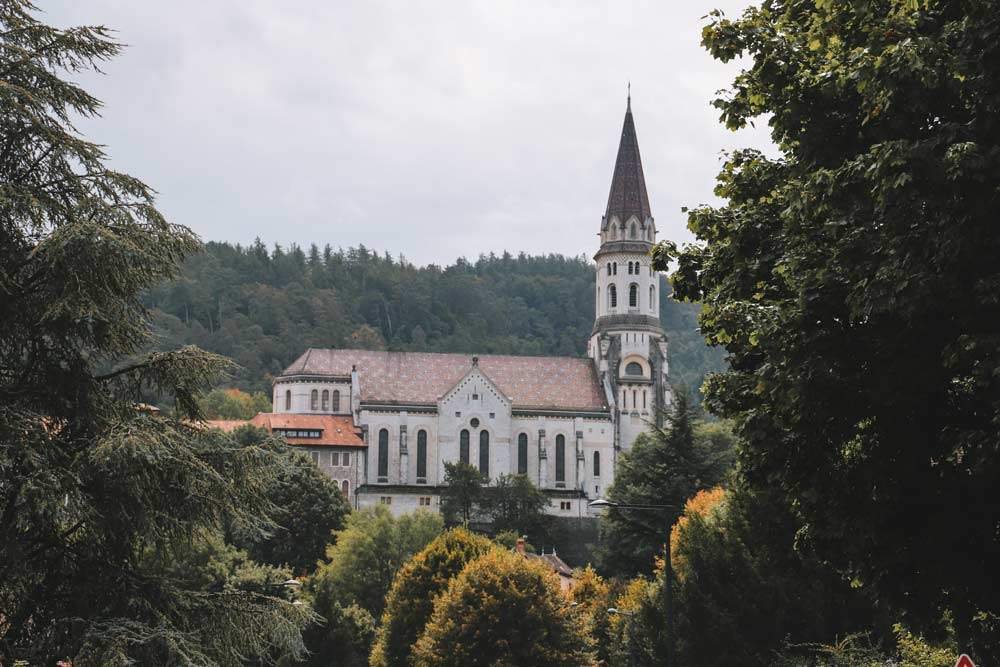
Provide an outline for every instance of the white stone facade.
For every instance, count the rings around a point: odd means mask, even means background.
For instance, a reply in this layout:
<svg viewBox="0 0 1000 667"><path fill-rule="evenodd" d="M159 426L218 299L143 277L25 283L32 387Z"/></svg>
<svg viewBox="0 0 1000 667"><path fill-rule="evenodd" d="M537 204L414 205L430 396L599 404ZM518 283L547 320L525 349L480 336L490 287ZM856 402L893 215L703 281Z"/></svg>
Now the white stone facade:
<svg viewBox="0 0 1000 667"><path fill-rule="evenodd" d="M636 438L658 420L662 410L670 404L666 339L659 322L659 277L651 268L650 250L656 241L630 108L626 114L607 210L600 228L601 245L595 257L595 325L587 346L588 359L452 355L344 350L309 350L273 383L274 412L350 415L365 437L351 486L356 507L385 504L396 514L420 509L439 510L445 463L463 460L487 472L492 484L502 475L524 473L550 497L550 514L570 517L591 516L587 503L602 496L613 482L618 452L629 449Z"/></svg>

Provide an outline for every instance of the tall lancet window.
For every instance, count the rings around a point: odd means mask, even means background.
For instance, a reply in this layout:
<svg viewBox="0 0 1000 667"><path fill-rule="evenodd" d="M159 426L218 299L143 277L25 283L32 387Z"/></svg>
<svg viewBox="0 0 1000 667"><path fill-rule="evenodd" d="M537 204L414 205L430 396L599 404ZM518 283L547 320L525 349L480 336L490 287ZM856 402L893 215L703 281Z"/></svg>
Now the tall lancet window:
<svg viewBox="0 0 1000 667"><path fill-rule="evenodd" d="M597 450L593 454L593 477L600 477L600 454Z"/></svg>
<svg viewBox="0 0 1000 667"><path fill-rule="evenodd" d="M634 308L638 306L638 285L635 283L631 283L629 289L629 306Z"/></svg>
<svg viewBox="0 0 1000 667"><path fill-rule="evenodd" d="M460 448L459 457L461 462L467 464L469 463L469 448L470 434L468 430L463 429L460 433Z"/></svg>
<svg viewBox="0 0 1000 667"><path fill-rule="evenodd" d="M555 471L555 479L557 483L565 483L565 436L560 434L556 436Z"/></svg>
<svg viewBox="0 0 1000 667"><path fill-rule="evenodd" d="M377 471L377 476L382 480L387 480L388 474L388 461L389 433L387 429L381 429L378 436Z"/></svg>
<svg viewBox="0 0 1000 667"><path fill-rule="evenodd" d="M654 312L655 308L655 291L654 286L650 285L649 290L649 310Z"/></svg>
<svg viewBox="0 0 1000 667"><path fill-rule="evenodd" d="M479 469L482 474L488 477L489 473L489 446L490 436L488 431L482 430L479 435Z"/></svg>
<svg viewBox="0 0 1000 667"><path fill-rule="evenodd" d="M318 410L318 391L315 389L311 391L310 410L314 412Z"/></svg>
<svg viewBox="0 0 1000 667"><path fill-rule="evenodd" d="M419 480L427 477L427 434L425 430L419 430L417 434L417 468L416 475Z"/></svg>
<svg viewBox="0 0 1000 667"><path fill-rule="evenodd" d="M334 390L332 398L333 398L332 403L332 411L336 413L340 411L340 390Z"/></svg>
<svg viewBox="0 0 1000 667"><path fill-rule="evenodd" d="M518 474L527 474L528 470L528 438L527 434L523 433L518 436L517 463L517 470Z"/></svg>
<svg viewBox="0 0 1000 667"><path fill-rule="evenodd" d="M322 411L329 411L329 396L330 398L329 390L324 389L322 393L322 404L321 402L322 407Z"/></svg>
<svg viewBox="0 0 1000 667"><path fill-rule="evenodd" d="M286 390L285 395L285 411L291 411L291 390Z"/></svg>
<svg viewBox="0 0 1000 667"><path fill-rule="evenodd" d="M608 287L608 308L612 309L617 307L617 301L616 286L613 284Z"/></svg>

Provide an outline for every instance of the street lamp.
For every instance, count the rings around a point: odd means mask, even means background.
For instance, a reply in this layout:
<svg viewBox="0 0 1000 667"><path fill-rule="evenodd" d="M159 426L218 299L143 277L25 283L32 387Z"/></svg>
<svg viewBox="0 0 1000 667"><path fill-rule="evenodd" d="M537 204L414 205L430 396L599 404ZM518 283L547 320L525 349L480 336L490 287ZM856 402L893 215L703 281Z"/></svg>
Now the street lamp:
<svg viewBox="0 0 1000 667"><path fill-rule="evenodd" d="M637 667L636 642L634 637L629 642L629 667ZM631 612L623 610L620 610L614 607L610 607L607 611L608 614L625 616L630 618L637 616L636 612Z"/></svg>
<svg viewBox="0 0 1000 667"><path fill-rule="evenodd" d="M673 574L671 558L671 526L669 522L666 526L666 535L664 565L665 611L667 630L667 639L666 646L667 650L666 663L667 667L674 667L673 650L675 639L673 617ZM642 504L622 503L602 498L598 498L588 504L589 508L622 511L649 511L678 510L677 506L661 504ZM608 613L634 616L634 613L624 612L610 607Z"/></svg>

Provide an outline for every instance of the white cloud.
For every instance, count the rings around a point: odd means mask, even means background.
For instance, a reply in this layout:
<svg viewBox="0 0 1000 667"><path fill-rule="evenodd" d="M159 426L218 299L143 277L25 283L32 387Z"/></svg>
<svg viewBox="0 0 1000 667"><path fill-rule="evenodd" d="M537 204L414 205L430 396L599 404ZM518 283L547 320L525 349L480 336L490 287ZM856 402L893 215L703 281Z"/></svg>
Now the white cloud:
<svg viewBox="0 0 1000 667"><path fill-rule="evenodd" d="M363 244L420 262L450 262L456 257L502 250L591 254L606 199L624 110L625 80L633 82L633 107L653 210L662 237L689 240L680 207L713 201L712 188L722 148L769 144L761 129L732 134L719 125L709 101L738 69L713 61L699 45L702 16L717 5L734 15L746 1L633 3L339 0L331 2L240 0L145 2L122 0L55 0L46 6L46 20L61 25L102 23L116 29L129 48L105 69L108 75L84 81L106 104L103 119L82 125L88 136L108 145L114 166L143 178L160 192L160 206L171 220L188 225L206 239L248 242L258 235L267 242L349 246Z"/></svg>

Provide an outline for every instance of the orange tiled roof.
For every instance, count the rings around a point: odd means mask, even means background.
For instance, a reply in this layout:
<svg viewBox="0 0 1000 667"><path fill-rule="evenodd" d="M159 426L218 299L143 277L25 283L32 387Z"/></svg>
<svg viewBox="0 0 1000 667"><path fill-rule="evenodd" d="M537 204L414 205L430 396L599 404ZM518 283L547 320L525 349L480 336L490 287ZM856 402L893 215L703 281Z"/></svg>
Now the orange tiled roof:
<svg viewBox="0 0 1000 667"><path fill-rule="evenodd" d="M277 429L306 430L318 430L322 432L320 438L302 438L285 436L286 441L292 445L358 447L365 447L360 431L353 424L351 417L346 416L280 413L259 413L250 420L210 420L206 422L207 426L230 432L245 424L251 424L270 431Z"/></svg>
<svg viewBox="0 0 1000 667"><path fill-rule="evenodd" d="M227 420L219 419L217 420L207 420L203 423L209 428L216 428L228 433L233 431L241 426L251 423L247 420Z"/></svg>
<svg viewBox="0 0 1000 667"><path fill-rule="evenodd" d="M282 377L301 375L316 375L349 376L354 365L358 370L363 401L409 404L433 404L453 387L471 368L473 355L374 351L343 349L318 349L310 348L282 373ZM481 355L478 366L518 408L602 411L607 409L596 372L591 359L568 357L539 357L496 355Z"/></svg>

